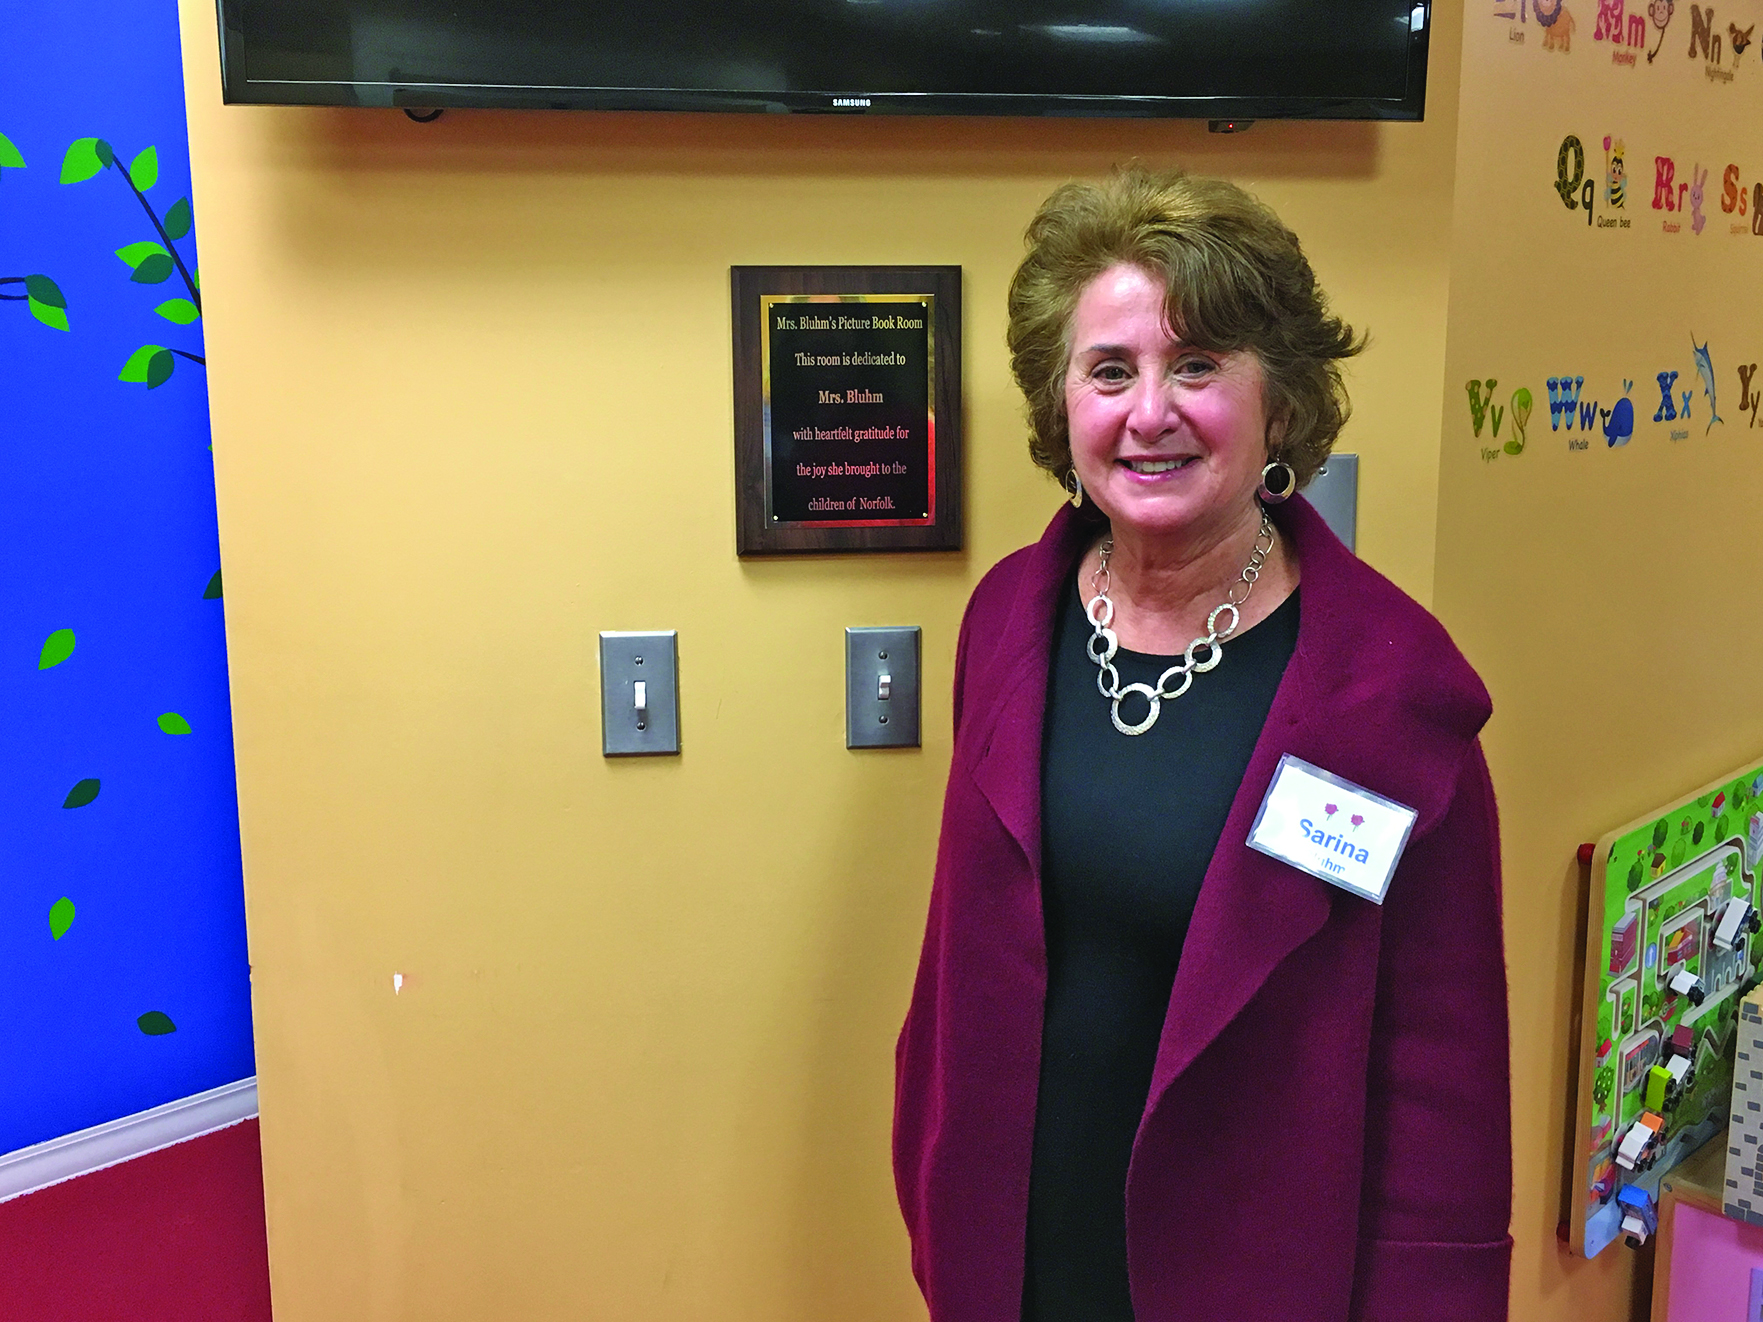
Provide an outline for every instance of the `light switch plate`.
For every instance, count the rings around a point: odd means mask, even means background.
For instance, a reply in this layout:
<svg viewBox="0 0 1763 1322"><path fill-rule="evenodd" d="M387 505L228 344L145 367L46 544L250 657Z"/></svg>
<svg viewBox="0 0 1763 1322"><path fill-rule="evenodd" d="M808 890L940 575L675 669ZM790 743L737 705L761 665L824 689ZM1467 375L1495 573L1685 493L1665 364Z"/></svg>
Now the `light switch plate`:
<svg viewBox="0 0 1763 1322"><path fill-rule="evenodd" d="M1357 484L1359 456L1353 454L1333 453L1326 459L1322 468L1303 493L1326 523L1345 544L1350 551L1356 551Z"/></svg>
<svg viewBox="0 0 1763 1322"><path fill-rule="evenodd" d="M847 748L920 746L920 629L915 626L886 628L856 627L846 629Z"/></svg>
<svg viewBox="0 0 1763 1322"><path fill-rule="evenodd" d="M676 754L680 751L677 670L677 631L599 633L604 756L630 756ZM639 683L645 706L638 707Z"/></svg>

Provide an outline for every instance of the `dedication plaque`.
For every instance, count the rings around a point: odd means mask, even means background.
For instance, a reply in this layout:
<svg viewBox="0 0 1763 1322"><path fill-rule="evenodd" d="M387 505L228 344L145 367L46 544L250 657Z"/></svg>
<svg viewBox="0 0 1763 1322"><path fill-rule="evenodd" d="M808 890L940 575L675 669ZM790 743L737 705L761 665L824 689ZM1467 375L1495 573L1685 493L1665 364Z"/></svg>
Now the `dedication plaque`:
<svg viewBox="0 0 1763 1322"><path fill-rule="evenodd" d="M732 270L734 340L738 550L742 554L874 550L958 549L961 543L959 480L959 268L785 268L737 267Z"/></svg>

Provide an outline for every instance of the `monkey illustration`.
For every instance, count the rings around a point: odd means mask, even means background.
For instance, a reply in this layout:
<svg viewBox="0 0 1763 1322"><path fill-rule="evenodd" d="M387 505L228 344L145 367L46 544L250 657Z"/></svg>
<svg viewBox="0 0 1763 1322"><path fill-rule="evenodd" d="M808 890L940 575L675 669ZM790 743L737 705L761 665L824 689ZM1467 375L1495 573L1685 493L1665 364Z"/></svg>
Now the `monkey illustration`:
<svg viewBox="0 0 1763 1322"><path fill-rule="evenodd" d="M1739 29L1736 24L1729 24L1729 36L1734 59L1734 65L1735 69L1744 50L1751 44L1755 28L1755 24L1743 30Z"/></svg>
<svg viewBox="0 0 1763 1322"><path fill-rule="evenodd" d="M1662 46L1664 34L1674 14L1674 0L1650 0L1648 7L1649 16L1658 33L1658 38L1654 46L1647 54L1649 64L1653 62Z"/></svg>
<svg viewBox="0 0 1763 1322"><path fill-rule="evenodd" d="M1703 210L1703 205L1705 198L1705 186L1708 173L1708 168L1698 166L1694 171L1689 191L1689 199L1692 212L1691 226L1693 233L1699 235L1704 229L1706 222Z"/></svg>
<svg viewBox="0 0 1763 1322"><path fill-rule="evenodd" d="M1607 155L1605 200L1611 209L1625 209L1626 174L1624 157L1625 141L1605 136L1604 147Z"/></svg>

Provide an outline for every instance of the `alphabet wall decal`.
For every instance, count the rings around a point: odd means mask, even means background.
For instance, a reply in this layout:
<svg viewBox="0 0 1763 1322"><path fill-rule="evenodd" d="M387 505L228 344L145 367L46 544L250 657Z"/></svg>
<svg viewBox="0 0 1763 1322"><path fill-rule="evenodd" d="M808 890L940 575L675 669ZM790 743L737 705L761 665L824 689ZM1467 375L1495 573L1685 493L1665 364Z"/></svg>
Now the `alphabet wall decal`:
<svg viewBox="0 0 1763 1322"><path fill-rule="evenodd" d="M1711 63L1719 63L1722 58L1721 38L1714 33L1714 8L1711 4L1705 11L1701 5L1691 4L1692 27L1689 50L1689 58L1696 58L1699 46L1703 58Z"/></svg>
<svg viewBox="0 0 1763 1322"><path fill-rule="evenodd" d="M1585 377L1550 377L1546 383L1550 406L1552 432L1560 430L1563 417L1565 417L1567 429L1572 431L1575 420L1575 411L1578 407Z"/></svg>
<svg viewBox="0 0 1763 1322"><path fill-rule="evenodd" d="M1576 135L1569 134L1564 138L1558 151L1556 190L1567 210L1572 211L1584 206L1588 226L1592 223L1592 205L1596 190L1593 182L1586 178L1584 146Z"/></svg>
<svg viewBox="0 0 1763 1322"><path fill-rule="evenodd" d="M1676 198L1675 163L1674 158L1658 155L1655 159L1656 177L1652 208L1656 210L1676 211L1679 207Z"/></svg>
<svg viewBox="0 0 1763 1322"><path fill-rule="evenodd" d="M1738 370L1741 386L1740 406L1741 412L1748 412L1751 416L1750 427L1756 427L1759 404L1763 402L1763 390L1752 391L1752 383L1758 373L1758 364L1754 362L1749 364L1739 364Z"/></svg>
<svg viewBox="0 0 1763 1322"><path fill-rule="evenodd" d="M1479 438L1488 413L1488 409L1497 380L1489 378L1484 384L1481 380L1471 379L1466 385L1474 435ZM1493 431L1498 435L1498 420Z"/></svg>
<svg viewBox="0 0 1763 1322"><path fill-rule="evenodd" d="M1657 373L1657 382L1662 395L1662 402L1652 419L1656 422L1675 420L1678 415L1675 406L1672 392L1679 375L1677 371Z"/></svg>

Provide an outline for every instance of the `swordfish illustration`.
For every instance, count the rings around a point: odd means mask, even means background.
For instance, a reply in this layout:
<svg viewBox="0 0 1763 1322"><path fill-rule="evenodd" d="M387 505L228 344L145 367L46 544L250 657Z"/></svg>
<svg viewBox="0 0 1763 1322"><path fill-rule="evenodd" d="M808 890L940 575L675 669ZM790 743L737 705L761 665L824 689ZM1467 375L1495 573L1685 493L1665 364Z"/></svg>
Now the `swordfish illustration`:
<svg viewBox="0 0 1763 1322"><path fill-rule="evenodd" d="M1696 370L1709 403L1710 420L1705 431L1711 431L1713 424L1723 421L1718 414L1716 402L1714 373L1711 360L1711 356L1707 342L1700 346L1696 346L1692 335L1691 341Z"/></svg>

